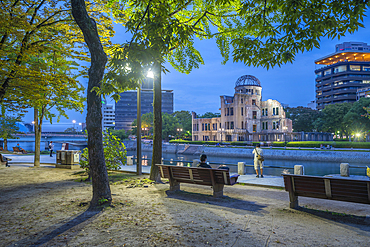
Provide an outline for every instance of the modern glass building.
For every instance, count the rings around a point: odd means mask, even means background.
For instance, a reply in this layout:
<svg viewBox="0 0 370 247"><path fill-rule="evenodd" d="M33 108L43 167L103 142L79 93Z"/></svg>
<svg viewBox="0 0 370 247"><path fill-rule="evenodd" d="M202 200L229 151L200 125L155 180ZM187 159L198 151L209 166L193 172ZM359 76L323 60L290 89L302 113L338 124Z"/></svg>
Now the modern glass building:
<svg viewBox="0 0 370 247"><path fill-rule="evenodd" d="M102 103L102 126L103 130L105 130L111 127L114 127L115 125L115 110L113 109L113 105L108 105L104 103L103 105Z"/></svg>
<svg viewBox="0 0 370 247"><path fill-rule="evenodd" d="M132 123L137 117L137 90L130 90L120 94L121 98L118 102L115 103L115 129L121 129L130 130L132 127ZM142 115L146 113L153 112L153 84L151 79L144 81L142 86L141 97L141 113ZM162 90L162 112L165 113L172 114L174 106L173 105L173 90Z"/></svg>
<svg viewBox="0 0 370 247"><path fill-rule="evenodd" d="M355 102L357 90L366 87L370 86L370 47L368 44L360 42L343 42L345 43L335 45L335 52L319 59L315 60L315 65L321 67L315 70L316 78L316 106L318 110L323 109L326 105L331 104L349 102Z"/></svg>

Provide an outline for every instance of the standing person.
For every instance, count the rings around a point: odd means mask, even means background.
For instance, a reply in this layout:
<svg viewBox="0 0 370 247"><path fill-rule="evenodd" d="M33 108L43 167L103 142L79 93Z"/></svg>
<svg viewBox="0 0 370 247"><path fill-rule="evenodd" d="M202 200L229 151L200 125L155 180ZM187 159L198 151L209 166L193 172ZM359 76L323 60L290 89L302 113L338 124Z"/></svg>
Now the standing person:
<svg viewBox="0 0 370 247"><path fill-rule="evenodd" d="M252 153L254 154L254 168L256 172L257 176L256 174L257 179L259 176L258 167L260 168L261 172L261 178L263 178L263 160L258 159L258 156L263 157L263 151L260 147L260 145L261 144L257 143L255 148Z"/></svg>
<svg viewBox="0 0 370 247"><path fill-rule="evenodd" d="M50 141L49 146L50 153L50 157L54 157L52 155L54 147L53 141Z"/></svg>
<svg viewBox="0 0 370 247"><path fill-rule="evenodd" d="M213 168L208 164L206 163L207 157L205 154L202 154L200 157L200 161L201 161L197 166L197 167L206 168Z"/></svg>

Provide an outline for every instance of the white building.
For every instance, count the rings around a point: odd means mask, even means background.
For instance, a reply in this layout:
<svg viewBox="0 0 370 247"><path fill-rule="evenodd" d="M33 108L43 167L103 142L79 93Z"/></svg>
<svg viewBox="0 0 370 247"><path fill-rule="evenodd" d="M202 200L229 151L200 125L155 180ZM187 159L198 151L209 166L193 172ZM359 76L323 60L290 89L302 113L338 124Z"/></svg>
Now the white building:
<svg viewBox="0 0 370 247"><path fill-rule="evenodd" d="M250 75L244 75L238 79L235 85L235 91L234 96L220 96L221 102L221 117L211 118L196 118L196 115L193 111L192 118L193 127L192 132L192 140L195 141L271 141L285 141L286 135L292 132L292 121L286 117L285 112L282 106L278 101L270 99L262 102L262 87L259 80L255 77Z"/></svg>
<svg viewBox="0 0 370 247"><path fill-rule="evenodd" d="M103 104L102 107L102 129L105 130L108 128L113 127L115 127L115 111L113 107L113 105L109 105Z"/></svg>

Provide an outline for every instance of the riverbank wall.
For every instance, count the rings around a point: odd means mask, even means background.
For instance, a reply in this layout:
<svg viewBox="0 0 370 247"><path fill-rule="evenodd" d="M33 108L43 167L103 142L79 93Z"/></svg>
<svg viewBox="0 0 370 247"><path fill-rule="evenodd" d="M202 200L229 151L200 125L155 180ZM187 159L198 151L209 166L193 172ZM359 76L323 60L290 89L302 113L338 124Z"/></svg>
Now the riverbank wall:
<svg viewBox="0 0 370 247"><path fill-rule="evenodd" d="M352 162L365 163L369 163L370 159L370 151L349 151L339 150L335 151L327 150L297 150L285 150L270 148L263 148L263 155L265 159L272 160L284 160L301 161L340 162L340 163L344 162L348 163ZM253 153L252 155L253 148L249 147L238 148L234 147L220 147L196 145L176 144L163 144L162 149L163 153L198 155L203 153L211 157L228 157L253 158ZM142 144L142 151L152 152L152 144Z"/></svg>

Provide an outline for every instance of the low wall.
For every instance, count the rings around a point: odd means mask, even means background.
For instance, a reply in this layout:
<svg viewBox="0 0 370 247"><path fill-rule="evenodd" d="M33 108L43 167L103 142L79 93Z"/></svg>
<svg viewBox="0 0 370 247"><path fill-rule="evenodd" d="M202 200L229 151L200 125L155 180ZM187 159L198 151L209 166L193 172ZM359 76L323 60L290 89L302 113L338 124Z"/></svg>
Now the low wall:
<svg viewBox="0 0 370 247"><path fill-rule="evenodd" d="M370 159L370 152L360 152L338 151L326 151L314 150L310 151L302 150L280 150L267 148L263 148L263 154L266 159L274 160L275 159L279 160L306 161L319 161L342 162L351 162L368 163ZM197 147L197 151L193 154L199 154L204 153L210 156L217 156L226 157L228 156L244 158L253 158L252 148L237 148L217 147L213 147L198 145L191 145ZM175 154L179 151L183 151L186 145L182 144L164 144L162 150L165 153L171 153ZM152 151L152 144L142 144L142 151Z"/></svg>

